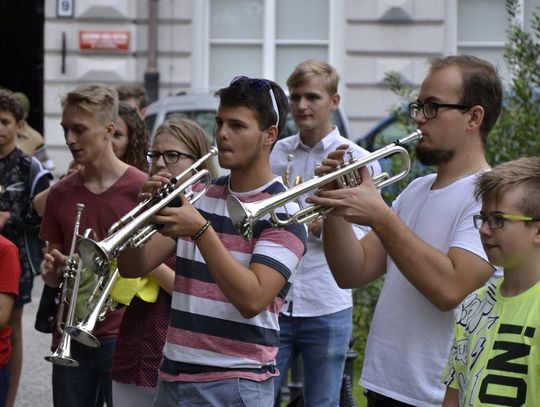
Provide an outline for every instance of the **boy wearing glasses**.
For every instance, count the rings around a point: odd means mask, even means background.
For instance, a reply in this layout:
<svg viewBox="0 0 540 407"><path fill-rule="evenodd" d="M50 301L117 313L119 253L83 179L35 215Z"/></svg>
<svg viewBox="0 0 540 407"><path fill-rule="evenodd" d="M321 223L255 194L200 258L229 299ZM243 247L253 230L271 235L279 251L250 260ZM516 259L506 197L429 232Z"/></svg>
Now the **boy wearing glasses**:
<svg viewBox="0 0 540 407"><path fill-rule="evenodd" d="M491 263L503 267L504 277L468 296L457 310L454 341L443 379L447 388L443 407L487 404L492 405L535 406L540 404L540 212L540 157L530 157L504 163L481 175L477 181L475 195L483 201L480 215L474 215L475 228L479 229L483 246Z"/></svg>
<svg viewBox="0 0 540 407"><path fill-rule="evenodd" d="M361 382L367 390L368 406L415 406L430 407L441 406L446 389L439 380L447 358L452 336L453 310L470 293L484 284L493 273L471 219L481 206L474 198L474 182L479 173L489 168L484 155L485 140L501 109L502 85L494 67L487 62L471 56L462 55L434 59L420 90L417 103L411 105L411 114L424 136L416 147L417 158L425 165L436 166L437 173L416 179L399 195L390 209L385 203L373 184L368 171L362 168L363 181L360 187L322 191L310 199L314 203L335 208L324 222L324 244L326 257L336 280L341 287L355 287L367 284L381 276L386 277L377 303L368 338ZM323 173L335 167L344 151L338 151L330 155L318 172ZM370 226L372 230L363 239L356 241L350 223Z"/></svg>
<svg viewBox="0 0 540 407"><path fill-rule="evenodd" d="M122 276L133 277L144 275L171 255L176 254L176 273L169 326L155 402L156 406L203 405L221 406L238 405L272 406L274 401L273 378L278 375L275 362L279 341L278 315L295 269L305 250L306 233L304 226L294 225L281 229L273 227L266 217L256 223L252 241L243 239L232 223L227 208L227 198L232 195L244 202L259 201L286 190L280 176L273 176L269 162L270 151L286 122L287 100L281 88L272 81L240 77L215 93L221 100L216 117L216 136L219 164L230 171L230 175L216 179L193 205L181 194L182 206L163 208L152 221L165 226L142 249L130 249L119 255L119 269ZM169 182L170 174L163 172L150 178L145 188L153 189ZM293 202L278 210L278 216L283 217L299 209ZM203 185L193 186L194 192L202 191Z"/></svg>

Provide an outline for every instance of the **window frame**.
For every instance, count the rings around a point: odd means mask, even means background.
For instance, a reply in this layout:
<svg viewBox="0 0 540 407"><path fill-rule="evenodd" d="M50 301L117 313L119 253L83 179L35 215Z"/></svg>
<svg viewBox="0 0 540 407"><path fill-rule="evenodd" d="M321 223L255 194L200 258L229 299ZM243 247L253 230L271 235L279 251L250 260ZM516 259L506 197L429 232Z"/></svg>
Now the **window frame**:
<svg viewBox="0 0 540 407"><path fill-rule="evenodd" d="M274 81L276 77L276 63L277 47L284 45L326 45L328 52L328 63L332 64L338 71L342 71L345 51L344 38L344 26L345 4L344 0L328 0L329 31L327 40L276 39L276 28L277 0L262 0L264 17L263 36L262 40L231 40L211 39L210 34L210 0L198 0L193 3L193 36L192 75L191 87L196 88L210 89L210 51L211 45L236 45L240 44L261 45L262 49L262 70L260 76Z"/></svg>

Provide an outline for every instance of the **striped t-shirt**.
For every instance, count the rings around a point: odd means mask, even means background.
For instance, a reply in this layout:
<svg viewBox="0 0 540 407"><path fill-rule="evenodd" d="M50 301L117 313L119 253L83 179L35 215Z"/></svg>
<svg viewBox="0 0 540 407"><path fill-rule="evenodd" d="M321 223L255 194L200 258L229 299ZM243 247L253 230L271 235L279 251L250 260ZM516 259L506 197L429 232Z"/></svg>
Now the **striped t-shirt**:
<svg viewBox="0 0 540 407"><path fill-rule="evenodd" d="M169 327L160 374L160 378L165 381L205 382L230 378L244 378L257 381L262 381L278 374L275 368L275 359L279 344L279 332L278 315L298 264L305 251L306 239L306 229L304 225L292 225L282 229L274 227L270 224L268 215L255 223L252 241L248 241L241 237L230 220L227 208L227 198L231 193L244 202L252 202L264 199L286 190L279 176L257 190L246 193L234 193L229 190L229 176L216 179L195 205L206 219L210 220L214 229L227 249L238 262L247 267L252 263L264 264L284 276L287 281L277 297L257 316L247 319L231 304L214 281L196 244L189 238L178 238L176 273ZM298 211L297 203L287 203L284 207L276 209L277 214L283 217Z"/></svg>

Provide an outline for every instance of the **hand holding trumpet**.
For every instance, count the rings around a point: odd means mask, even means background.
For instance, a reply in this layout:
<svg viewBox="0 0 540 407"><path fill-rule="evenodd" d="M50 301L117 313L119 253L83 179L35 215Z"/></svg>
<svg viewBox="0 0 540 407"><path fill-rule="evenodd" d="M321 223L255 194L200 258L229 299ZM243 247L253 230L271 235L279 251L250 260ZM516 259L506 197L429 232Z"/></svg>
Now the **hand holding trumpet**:
<svg viewBox="0 0 540 407"><path fill-rule="evenodd" d="M138 202L141 202L145 200L153 197L159 188L170 183L173 176L172 174L166 171L161 171L149 177L147 181L142 186L137 198Z"/></svg>
<svg viewBox="0 0 540 407"><path fill-rule="evenodd" d="M159 233L163 235L175 238L179 236L191 236L197 232L206 222L204 218L190 203L181 192L177 199L173 200L169 206L164 207L151 218L151 223L161 225ZM139 201L150 198L155 195L159 188L171 183L172 175L165 171L161 171L150 177L142 187L138 197Z"/></svg>
<svg viewBox="0 0 540 407"><path fill-rule="evenodd" d="M52 287L58 287L62 279L62 268L65 267L68 257L64 255L57 249L53 249L50 253L45 254L42 262L40 268L41 275L45 283L46 284Z"/></svg>
<svg viewBox="0 0 540 407"><path fill-rule="evenodd" d="M314 195L309 197L306 201L312 204L334 209L328 213L328 216L340 216L350 223L369 226L373 228L377 222L385 219L388 210L390 210L382 198L370 175L368 167L364 166L359 170L362 181L358 186L347 188L338 188L335 183L330 184L326 184L324 189L319 189ZM330 154L328 158L323 161L322 166L316 170L316 175L320 176L333 171L339 163L334 157L340 153L337 149L336 155ZM333 187L336 189L328 189Z"/></svg>

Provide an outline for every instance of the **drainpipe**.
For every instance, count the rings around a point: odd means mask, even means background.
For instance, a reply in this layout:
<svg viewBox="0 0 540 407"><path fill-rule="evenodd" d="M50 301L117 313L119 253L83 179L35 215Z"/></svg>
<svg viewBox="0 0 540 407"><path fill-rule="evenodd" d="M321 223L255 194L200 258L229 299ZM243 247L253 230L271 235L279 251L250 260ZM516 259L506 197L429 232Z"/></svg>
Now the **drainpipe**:
<svg viewBox="0 0 540 407"><path fill-rule="evenodd" d="M159 91L159 72L157 68L157 20L158 0L148 0L148 47L147 68L144 75L145 87L150 103L158 99Z"/></svg>

